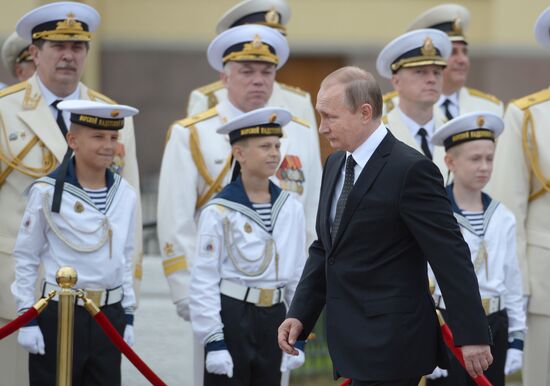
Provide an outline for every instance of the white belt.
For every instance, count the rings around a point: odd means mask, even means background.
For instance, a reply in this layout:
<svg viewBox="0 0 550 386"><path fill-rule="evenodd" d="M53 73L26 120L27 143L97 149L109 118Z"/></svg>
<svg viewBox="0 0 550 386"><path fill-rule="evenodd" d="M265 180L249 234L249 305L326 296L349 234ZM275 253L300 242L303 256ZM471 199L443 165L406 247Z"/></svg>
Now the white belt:
<svg viewBox="0 0 550 386"><path fill-rule="evenodd" d="M505 309L505 305L503 299L500 297L491 297L489 298L481 298L482 305L486 315L488 315ZM437 308L442 309L446 309L446 307L442 296L434 295L434 301Z"/></svg>
<svg viewBox="0 0 550 386"><path fill-rule="evenodd" d="M284 301L285 292L286 292L284 287L278 288L271 288L269 289L249 287L242 285L223 279L222 280L220 286L220 293L229 297L239 300L254 304L260 307L269 307L280 303Z"/></svg>
<svg viewBox="0 0 550 386"><path fill-rule="evenodd" d="M84 289L85 296L94 302L98 307L102 307L107 305L111 305L122 301L123 295L123 290L121 285L117 287L112 289ZM44 282L42 292L42 296L46 296L50 291L55 290L57 294L51 299L57 302L59 298L58 294L61 288L56 285L51 284L47 282ZM77 298L76 304L80 306L84 306L83 299Z"/></svg>

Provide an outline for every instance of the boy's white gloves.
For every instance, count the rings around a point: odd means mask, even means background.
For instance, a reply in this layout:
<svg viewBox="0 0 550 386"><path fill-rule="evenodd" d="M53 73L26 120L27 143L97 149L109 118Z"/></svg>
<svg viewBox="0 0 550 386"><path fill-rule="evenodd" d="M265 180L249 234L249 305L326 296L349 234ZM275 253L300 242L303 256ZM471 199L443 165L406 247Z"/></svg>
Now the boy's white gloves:
<svg viewBox="0 0 550 386"><path fill-rule="evenodd" d="M124 332L123 336L124 340L130 347L134 346L135 342L134 331L133 325L127 324L124 330Z"/></svg>
<svg viewBox="0 0 550 386"><path fill-rule="evenodd" d="M211 351L207 353L206 360L205 362L207 371L210 373L221 375L226 375L231 379L233 375L233 363L232 358L228 350L217 350L215 351Z"/></svg>
<svg viewBox="0 0 550 386"><path fill-rule="evenodd" d="M446 377L448 376L448 372L447 370L436 367L432 373L432 374L426 376L427 379L434 380L439 378Z"/></svg>
<svg viewBox="0 0 550 386"><path fill-rule="evenodd" d="M190 314L189 299L185 298L180 300L175 303L176 306L177 314L186 321L190 321Z"/></svg>
<svg viewBox="0 0 550 386"><path fill-rule="evenodd" d="M523 351L515 348L509 348L507 351L505 366L505 375L509 375L518 371L522 368L523 360Z"/></svg>
<svg viewBox="0 0 550 386"><path fill-rule="evenodd" d="M299 355L291 355L283 352L283 355L280 368L281 372L284 372L292 370L302 366L305 361L305 354L303 350L297 349Z"/></svg>
<svg viewBox="0 0 550 386"><path fill-rule="evenodd" d="M20 327L17 340L20 345L27 351L32 354L36 354L45 355L45 345L43 336L39 326Z"/></svg>

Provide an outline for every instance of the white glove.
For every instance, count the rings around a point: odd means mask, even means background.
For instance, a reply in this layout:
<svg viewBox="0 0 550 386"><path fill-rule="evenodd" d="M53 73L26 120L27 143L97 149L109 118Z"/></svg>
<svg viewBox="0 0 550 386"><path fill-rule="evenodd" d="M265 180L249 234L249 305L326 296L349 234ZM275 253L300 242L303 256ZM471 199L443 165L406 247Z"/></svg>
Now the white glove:
<svg viewBox="0 0 550 386"><path fill-rule="evenodd" d="M233 363L232 358L228 350L217 350L208 352L205 363L207 371L210 373L222 375L226 375L231 379L233 375Z"/></svg>
<svg viewBox="0 0 550 386"><path fill-rule="evenodd" d="M439 378L444 378L448 376L448 372L447 370L436 367L432 373L430 375L426 375L426 378L432 380L438 379Z"/></svg>
<svg viewBox="0 0 550 386"><path fill-rule="evenodd" d="M135 342L134 331L133 325L127 324L124 330L123 336L124 340L130 347L134 346Z"/></svg>
<svg viewBox="0 0 550 386"><path fill-rule="evenodd" d="M291 355L284 352L283 351L283 355L280 368L281 372L284 372L295 369L302 366L305 361L305 354L303 350L297 349L299 355Z"/></svg>
<svg viewBox="0 0 550 386"><path fill-rule="evenodd" d="M186 321L190 321L190 314L189 299L185 298L180 300L175 303L176 306L177 314Z"/></svg>
<svg viewBox="0 0 550 386"><path fill-rule="evenodd" d="M505 366L505 375L509 375L516 372L522 368L523 360L523 351L515 348L509 348L507 351Z"/></svg>
<svg viewBox="0 0 550 386"><path fill-rule="evenodd" d="M36 354L45 355L45 345L43 336L39 326L31 326L27 327L20 328L18 335L17 341L25 350L32 354Z"/></svg>

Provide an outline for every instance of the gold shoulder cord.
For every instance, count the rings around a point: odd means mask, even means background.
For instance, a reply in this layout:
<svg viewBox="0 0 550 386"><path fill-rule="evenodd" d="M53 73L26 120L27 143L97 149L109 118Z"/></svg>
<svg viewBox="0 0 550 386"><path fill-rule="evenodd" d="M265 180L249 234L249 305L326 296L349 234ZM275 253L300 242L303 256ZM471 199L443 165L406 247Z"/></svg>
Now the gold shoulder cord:
<svg viewBox="0 0 550 386"><path fill-rule="evenodd" d="M524 116L522 126L522 143L524 152L526 155L529 162L529 168L536 178L542 185L541 189L535 192L530 192L529 198L529 202L538 198L547 192L550 193L550 180L546 179L540 167L538 149L534 124L530 110L528 108L524 110Z"/></svg>
<svg viewBox="0 0 550 386"><path fill-rule="evenodd" d="M205 193L198 198L196 208L200 208L212 197L214 193L221 191L222 185L223 180L230 169L232 157L233 156L229 155L225 162L224 166L220 172L216 179L209 187Z"/></svg>

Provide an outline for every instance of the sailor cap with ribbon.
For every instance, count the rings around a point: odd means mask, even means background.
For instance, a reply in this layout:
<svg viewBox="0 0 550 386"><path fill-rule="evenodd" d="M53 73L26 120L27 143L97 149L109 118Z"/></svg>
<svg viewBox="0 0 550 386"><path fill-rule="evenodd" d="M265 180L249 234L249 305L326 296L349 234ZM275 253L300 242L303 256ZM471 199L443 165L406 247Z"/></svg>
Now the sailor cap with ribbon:
<svg viewBox="0 0 550 386"><path fill-rule="evenodd" d="M63 111L67 111L71 113L70 119L72 123L96 129L107 130L119 130L123 128L124 124L124 118L132 116L140 112L136 108L125 105L109 104L101 102L86 100L67 100L59 103L57 107Z"/></svg>
<svg viewBox="0 0 550 386"><path fill-rule="evenodd" d="M447 34L452 42L462 42L467 43L464 34L470 23L470 13L466 8L458 4L441 4L430 9L418 16L412 24L408 27L408 31L427 28L431 28L440 30Z"/></svg>
<svg viewBox="0 0 550 386"><path fill-rule="evenodd" d="M243 114L236 117L217 129L218 134L228 134L230 143L233 144L238 141L245 138L267 136L272 136L283 137L283 127L292 120L292 115L287 109L272 107L263 107Z"/></svg>
<svg viewBox="0 0 550 386"><path fill-rule="evenodd" d="M17 34L30 44L39 39L54 41L90 41L92 32L96 30L100 22L100 15L95 9L88 5L82 3L72 2L54 2L34 9L23 16L17 23L16 28Z"/></svg>
<svg viewBox="0 0 550 386"><path fill-rule="evenodd" d="M486 111L477 111L457 117L449 121L438 129L432 137L431 142L435 145L440 146L444 146L446 151L452 147L466 142L478 140L490 140L494 142L497 137L501 134L504 128L504 122L502 118L496 114Z"/></svg>
<svg viewBox="0 0 550 386"><path fill-rule="evenodd" d="M207 55L208 61L212 68L221 72L225 64L230 61L252 61L265 62L275 64L277 69L281 68L287 61L289 54L289 49L287 40L282 34L271 28L259 25L250 24L231 28L223 32L214 39L210 44L207 51Z"/></svg>
<svg viewBox="0 0 550 386"><path fill-rule="evenodd" d="M389 79L401 68L405 68L432 65L446 66L446 62L452 51L452 44L446 34L436 29L420 29L408 32L396 38L383 48L377 58L376 67L379 74L383 77Z"/></svg>
<svg viewBox="0 0 550 386"><path fill-rule="evenodd" d="M124 124L124 118L132 116L138 113L137 109L125 105L109 104L101 102L86 100L69 100L60 102L57 106L59 110L71 112L71 123L95 129L106 130L119 130L123 128ZM51 211L55 213L59 213L64 186L65 179L73 151L69 146L55 177L55 183Z"/></svg>
<svg viewBox="0 0 550 386"><path fill-rule="evenodd" d="M264 25L276 29L281 33L286 34L286 25L290 19L291 13L288 3L284 0L246 0L237 4L227 11L219 20L216 27L216 31L218 34L226 30L237 26L249 24L255 24Z"/></svg>
<svg viewBox="0 0 550 386"><path fill-rule="evenodd" d="M536 41L544 48L550 48L550 7L548 7L540 14L536 21L534 31Z"/></svg>
<svg viewBox="0 0 550 386"><path fill-rule="evenodd" d="M2 62L5 68L9 70L12 75L16 76L15 69L15 64L27 61L32 61L31 55L28 50L29 45L30 44L23 39L14 31L5 41L2 47L1 54Z"/></svg>

